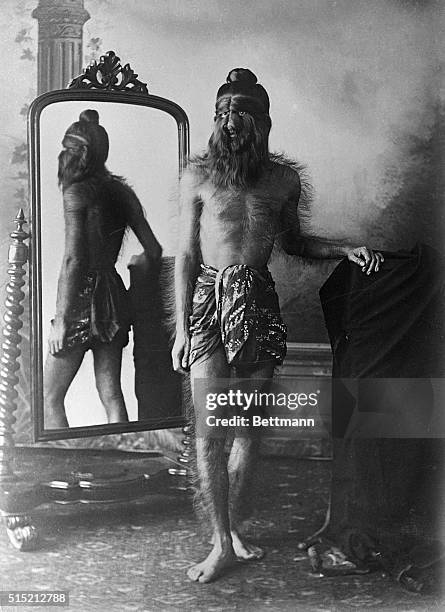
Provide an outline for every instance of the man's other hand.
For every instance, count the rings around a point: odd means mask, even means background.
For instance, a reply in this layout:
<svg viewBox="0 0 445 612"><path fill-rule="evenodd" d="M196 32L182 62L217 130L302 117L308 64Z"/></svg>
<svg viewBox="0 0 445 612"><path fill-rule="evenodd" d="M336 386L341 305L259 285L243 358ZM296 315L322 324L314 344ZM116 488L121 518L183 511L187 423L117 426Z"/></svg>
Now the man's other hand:
<svg viewBox="0 0 445 612"><path fill-rule="evenodd" d="M189 366L190 340L188 336L181 334L177 334L175 340L171 353L172 357L172 362L174 370L183 374L187 373Z"/></svg>
<svg viewBox="0 0 445 612"><path fill-rule="evenodd" d="M369 275L373 272L378 272L382 263L383 263L384 259L383 255L379 252L368 248L368 247L363 246L361 247L356 247L348 250L347 255L348 260L359 265L366 274Z"/></svg>

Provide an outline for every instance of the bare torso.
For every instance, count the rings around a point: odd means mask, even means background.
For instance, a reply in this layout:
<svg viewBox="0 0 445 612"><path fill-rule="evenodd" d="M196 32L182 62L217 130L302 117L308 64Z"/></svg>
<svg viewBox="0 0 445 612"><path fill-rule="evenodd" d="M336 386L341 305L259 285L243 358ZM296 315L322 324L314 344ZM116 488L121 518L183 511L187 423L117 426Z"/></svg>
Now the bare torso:
<svg viewBox="0 0 445 612"><path fill-rule="evenodd" d="M299 193L299 179L297 173L276 163L272 163L255 186L246 188L216 188L208 179L197 186L198 196L202 204L199 226L199 238L202 260L204 264L220 269L233 264L244 264L258 268L265 266L269 260L276 235L280 228L280 215L284 204Z"/></svg>
<svg viewBox="0 0 445 612"><path fill-rule="evenodd" d="M287 210L294 210L296 227L298 223L296 216L300 190L300 180L297 172L288 166L271 161L261 177L253 186L244 188L217 187L200 167L191 163L181 180L181 210L180 231L175 266L176 322L177 332L175 341L179 346L188 335L191 292L196 280L197 264L203 263L219 270L232 265L244 264L257 269L267 266L278 232L287 233L283 219Z"/></svg>

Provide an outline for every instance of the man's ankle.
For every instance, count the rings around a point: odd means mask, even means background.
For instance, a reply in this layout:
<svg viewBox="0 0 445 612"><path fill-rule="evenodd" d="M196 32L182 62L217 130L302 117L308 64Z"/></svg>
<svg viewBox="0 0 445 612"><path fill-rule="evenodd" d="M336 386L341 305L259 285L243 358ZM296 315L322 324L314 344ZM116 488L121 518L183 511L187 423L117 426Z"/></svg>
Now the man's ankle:
<svg viewBox="0 0 445 612"><path fill-rule="evenodd" d="M233 549L232 540L231 534L230 533L218 533L214 535L213 542L214 548L222 552L229 551L227 550Z"/></svg>

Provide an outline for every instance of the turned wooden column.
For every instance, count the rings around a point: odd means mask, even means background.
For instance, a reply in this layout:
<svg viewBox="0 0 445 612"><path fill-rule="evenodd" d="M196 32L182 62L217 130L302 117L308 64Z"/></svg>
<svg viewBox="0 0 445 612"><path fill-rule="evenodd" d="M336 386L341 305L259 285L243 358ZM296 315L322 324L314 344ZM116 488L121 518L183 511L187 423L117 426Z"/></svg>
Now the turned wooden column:
<svg viewBox="0 0 445 612"><path fill-rule="evenodd" d="M84 9L84 0L39 0L38 7L32 12L32 16L38 20L38 95L53 90L66 88L72 79L82 72L83 25L90 17L89 13Z"/></svg>
<svg viewBox="0 0 445 612"><path fill-rule="evenodd" d="M14 430L13 426L16 420L14 415L18 394L15 388L19 381L17 374L20 367L18 360L21 353L19 346L22 339L20 331L23 325L21 318L25 309L21 304L26 294L21 290L25 283L24 277L26 273L24 267L28 259L28 247L24 242L30 235L22 229L26 222L23 211L20 209L15 220L16 229L10 234L12 241L9 249L8 268L9 281L6 287L6 311L4 317L4 325L2 335L2 352L0 372L0 483L6 482L14 478L13 468L11 464L14 445Z"/></svg>

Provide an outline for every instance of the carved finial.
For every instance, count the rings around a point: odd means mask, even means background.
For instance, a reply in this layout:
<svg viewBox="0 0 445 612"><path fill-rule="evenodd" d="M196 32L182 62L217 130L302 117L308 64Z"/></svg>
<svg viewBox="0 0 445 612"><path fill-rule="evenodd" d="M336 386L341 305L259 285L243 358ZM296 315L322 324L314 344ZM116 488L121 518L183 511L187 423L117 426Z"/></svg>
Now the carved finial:
<svg viewBox="0 0 445 612"><path fill-rule="evenodd" d="M28 248L24 241L31 235L23 229L23 225L27 223L23 209L20 208L14 220L16 227L10 234L13 243L10 246L8 259L10 264L19 264L23 265L27 261L28 255Z"/></svg>
<svg viewBox="0 0 445 612"><path fill-rule="evenodd" d="M147 85L137 79L138 75L133 71L128 63L121 67L120 58L111 50L100 57L99 62L93 61L84 71L81 75L72 80L69 86L70 89L95 89L117 91L122 91L127 93L148 94Z"/></svg>
<svg viewBox="0 0 445 612"><path fill-rule="evenodd" d="M14 222L15 220L16 228L15 233L19 232L23 232L24 235L25 233L25 237L28 237L28 235L23 229L23 225L27 223L24 212L22 208L20 208L16 216Z"/></svg>

